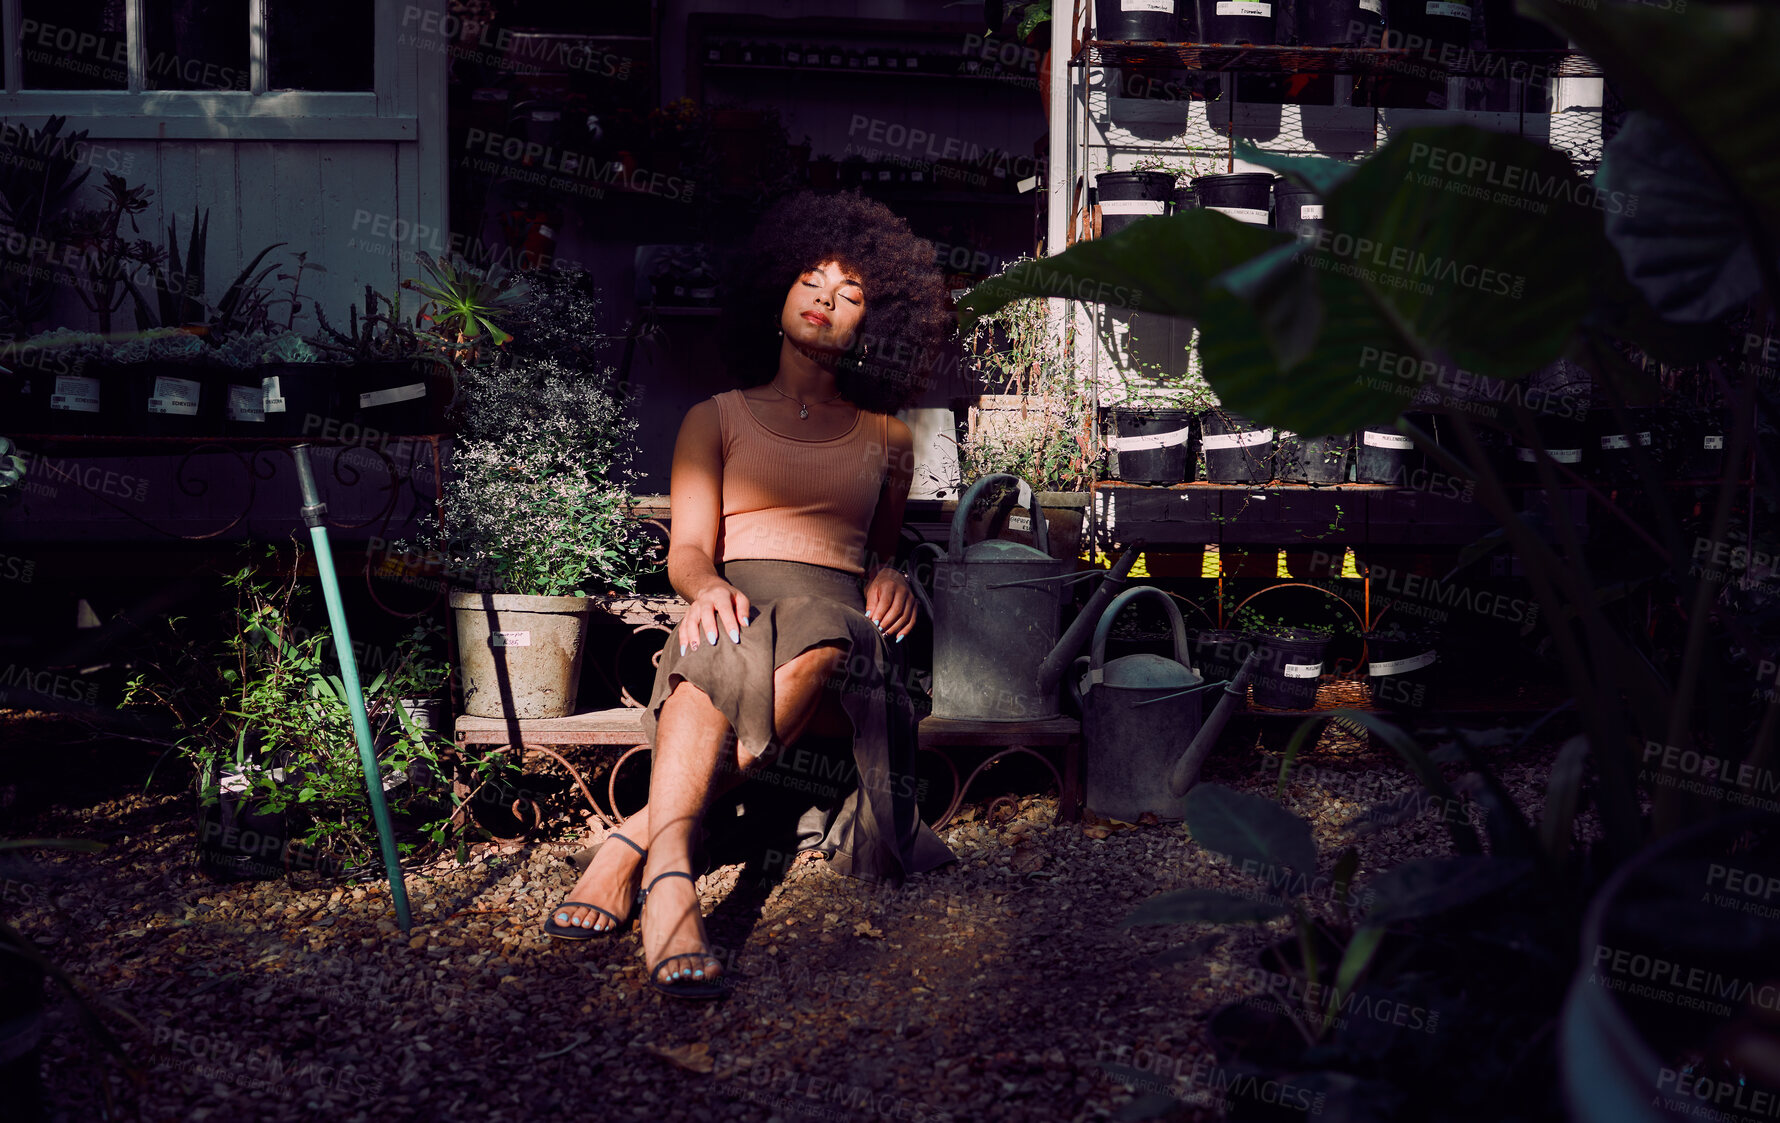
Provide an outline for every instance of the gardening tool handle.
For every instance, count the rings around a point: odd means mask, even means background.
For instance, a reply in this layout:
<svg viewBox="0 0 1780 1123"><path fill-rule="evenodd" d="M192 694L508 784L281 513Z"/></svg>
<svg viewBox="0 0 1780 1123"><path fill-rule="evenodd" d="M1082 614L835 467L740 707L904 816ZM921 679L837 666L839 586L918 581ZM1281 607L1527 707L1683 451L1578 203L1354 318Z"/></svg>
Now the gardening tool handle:
<svg viewBox="0 0 1780 1123"><path fill-rule="evenodd" d="M1038 496L1037 489L1032 488L1021 478L1010 473L992 473L977 480L960 499L951 525L948 543L947 557L952 560L963 560L964 523L977 498L989 484L999 481L1007 481L1028 488L1030 496L1028 509L1031 520L1035 549L1048 554L1048 528Z"/></svg>
<svg viewBox="0 0 1780 1123"><path fill-rule="evenodd" d="M1233 680L1221 680L1213 682L1206 682L1155 698L1137 702L1131 704L1132 708L1137 708L1220 687L1228 686Z"/></svg>
<svg viewBox="0 0 1780 1123"><path fill-rule="evenodd" d="M1175 658L1192 673L1189 649L1183 619L1172 598L1163 590L1154 586L1139 586L1126 590L1117 597L1098 620L1091 644L1090 679L1097 682L1104 665L1105 644L1118 614L1131 602L1141 597L1152 597L1160 600L1166 608L1172 630Z"/></svg>
<svg viewBox="0 0 1780 1123"><path fill-rule="evenodd" d="M306 527L314 528L322 525L328 507L320 496L308 456L311 446L307 444L297 444L290 449L295 464L302 503L300 515Z"/></svg>

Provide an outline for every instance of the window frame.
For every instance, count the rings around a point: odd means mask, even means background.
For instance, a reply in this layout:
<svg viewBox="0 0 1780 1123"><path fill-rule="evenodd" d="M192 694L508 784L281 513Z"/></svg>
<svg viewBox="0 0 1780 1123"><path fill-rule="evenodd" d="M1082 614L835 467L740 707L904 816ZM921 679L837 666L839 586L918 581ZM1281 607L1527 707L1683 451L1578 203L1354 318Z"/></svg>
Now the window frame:
<svg viewBox="0 0 1780 1123"><path fill-rule="evenodd" d="M63 115L94 138L118 139L345 140L417 140L415 58L398 56L398 41L424 36L423 18L444 19L445 8L435 0L373 0L373 89L369 91L269 91L265 28L268 0L248 0L249 86L247 90L143 90L148 63L145 35L145 0L124 0L129 88L122 90L33 90L20 88L23 58L22 23L23 0L0 0L0 47L8 61L5 90L0 93L0 117L36 119ZM426 49L444 49L444 43L412 43L411 57Z"/></svg>

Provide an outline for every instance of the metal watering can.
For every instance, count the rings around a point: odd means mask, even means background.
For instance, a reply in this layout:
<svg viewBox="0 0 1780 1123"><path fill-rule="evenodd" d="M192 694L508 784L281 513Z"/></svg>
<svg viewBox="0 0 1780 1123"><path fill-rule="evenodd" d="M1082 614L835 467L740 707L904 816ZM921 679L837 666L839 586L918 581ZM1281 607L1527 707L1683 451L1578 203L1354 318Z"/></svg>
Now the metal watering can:
<svg viewBox="0 0 1780 1123"><path fill-rule="evenodd" d="M942 555L936 543L923 543L914 551L932 550L935 555L931 597L918 579L910 582L934 624L933 717L994 722L1040 720L1059 716L1059 684L1062 672L1104 604L1123 584L1140 551L1128 548L1115 570L1073 572L1074 560L1051 558L1044 512L1034 490L1028 504L1035 546L991 538L964 547L965 520L984 488L998 482L1025 485L1016 475L1000 473L982 477L963 494L952 522L947 549ZM1066 635L1059 641L1063 587L1071 582L1107 578Z"/></svg>
<svg viewBox="0 0 1780 1123"><path fill-rule="evenodd" d="M1081 708L1087 807L1104 816L1134 822L1147 811L1161 818L1181 819L1179 797L1169 793L1168 777L1179 755L1201 728L1202 692L1220 684L1207 684L1191 665L1185 626L1173 599L1161 589L1144 585L1121 593L1097 620L1090 655L1077 658L1069 678L1069 689ZM1117 615L1128 605L1142 597L1158 598L1165 605L1172 628L1174 659L1147 653L1130 655L1105 663L1105 645Z"/></svg>

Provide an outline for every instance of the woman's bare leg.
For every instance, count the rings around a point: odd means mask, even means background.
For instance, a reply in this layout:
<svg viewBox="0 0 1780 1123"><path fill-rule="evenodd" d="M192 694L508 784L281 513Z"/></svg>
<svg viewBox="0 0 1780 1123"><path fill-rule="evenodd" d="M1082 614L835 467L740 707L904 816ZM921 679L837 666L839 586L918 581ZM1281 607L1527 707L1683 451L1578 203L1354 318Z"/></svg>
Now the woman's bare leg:
<svg viewBox="0 0 1780 1123"><path fill-rule="evenodd" d="M729 722L698 687L682 681L662 708L653 763L645 883L670 870L690 871L694 831L716 789L720 763L731 739ZM706 949L695 884L686 878L663 878L650 891L642 932L646 963L657 965L676 953L701 953ZM776 748L796 739L823 700L824 687L847 653L844 647L821 646L805 652L774 670ZM673 960L659 974L660 982L679 977L710 979L721 974L721 963L707 955L703 960L688 958ZM757 760L735 750L741 778L770 762L771 748Z"/></svg>
<svg viewBox="0 0 1780 1123"><path fill-rule="evenodd" d="M775 670L775 730L777 742L758 760L741 751L724 721L721 735L734 757L722 761L711 782L709 796L712 800L744 781L748 773L770 764L780 746L795 741L815 717L825 731L833 732L837 721L846 721L836 695L826 695L820 685L838 665L843 648L817 647ZM599 904L619 916L627 915L643 856L621 842L602 846L564 899ZM560 908L553 914L557 923L602 932L614 927L614 921L590 908ZM651 845L651 803L626 818L616 831L645 849ZM662 724L669 722L669 711L678 709L674 701L689 684L681 682L663 705ZM710 701L695 687L691 688L708 710Z"/></svg>

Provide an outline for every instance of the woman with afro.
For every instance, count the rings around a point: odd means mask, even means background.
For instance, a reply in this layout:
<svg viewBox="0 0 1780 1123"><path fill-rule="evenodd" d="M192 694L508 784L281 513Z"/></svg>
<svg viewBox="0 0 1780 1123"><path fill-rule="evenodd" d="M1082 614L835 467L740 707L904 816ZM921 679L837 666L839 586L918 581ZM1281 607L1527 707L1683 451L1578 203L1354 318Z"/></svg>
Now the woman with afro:
<svg viewBox="0 0 1780 1123"><path fill-rule="evenodd" d="M613 933L639 915L650 984L677 997L721 997L724 965L704 938L693 852L714 833L700 828L714 800L748 779L748 819L765 803L779 803L786 851L818 850L840 873L893 884L954 859L918 815L913 769L916 725L903 640L916 623L916 603L893 558L912 475L912 433L893 413L918 397L951 331L952 319L932 248L884 205L857 195L805 193L773 206L731 266L725 294L729 365L743 387L693 405L680 428L672 462L668 578L689 608L664 648L643 725L653 747L650 801L593 853L581 878L544 926L549 934L575 940ZM718 813L713 828L737 822L733 814Z"/></svg>

